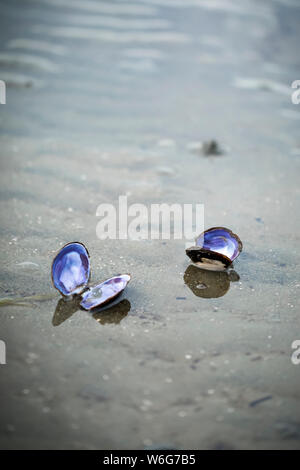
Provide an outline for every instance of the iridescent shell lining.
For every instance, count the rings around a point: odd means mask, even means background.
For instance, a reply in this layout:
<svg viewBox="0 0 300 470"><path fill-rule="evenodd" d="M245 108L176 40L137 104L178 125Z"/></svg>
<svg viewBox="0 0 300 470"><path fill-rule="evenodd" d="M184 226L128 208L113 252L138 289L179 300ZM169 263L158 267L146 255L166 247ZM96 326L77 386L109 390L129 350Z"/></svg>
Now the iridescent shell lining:
<svg viewBox="0 0 300 470"><path fill-rule="evenodd" d="M72 242L64 246L58 253L53 260L51 272L52 274L52 280L55 288L64 296L68 296L81 293L86 289L90 275L90 264L88 252L84 245L78 242Z"/></svg>
<svg viewBox="0 0 300 470"><path fill-rule="evenodd" d="M103 305L116 298L125 288L130 280L130 275L126 274L115 276L97 285L90 288L90 289L83 293L82 298L80 305L86 310L90 310Z"/></svg>

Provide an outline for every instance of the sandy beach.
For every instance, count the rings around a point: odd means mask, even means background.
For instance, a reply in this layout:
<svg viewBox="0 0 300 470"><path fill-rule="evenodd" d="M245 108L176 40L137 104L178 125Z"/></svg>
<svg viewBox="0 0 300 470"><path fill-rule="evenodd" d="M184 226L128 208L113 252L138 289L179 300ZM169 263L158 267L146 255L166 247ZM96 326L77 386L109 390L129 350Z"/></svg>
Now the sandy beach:
<svg viewBox="0 0 300 470"><path fill-rule="evenodd" d="M0 365L0 449L300 449L300 366L291 361L293 341L300 340L299 307L299 221L300 106L291 102L291 83L300 78L299 41L300 4L297 0L233 1L168 0L114 1L2 0L0 24L0 79L6 83L6 104L0 104L0 238L0 339L6 344L6 364ZM236 278L215 277L191 266L185 251L185 240L100 240L96 235L98 205L105 203L117 206L119 195L126 195L130 204L204 204L205 228L220 226L230 227L243 240L243 251L234 264ZM119 304L110 311L92 314L62 303L60 295L52 286L50 268L55 253L66 243L79 240L89 248L93 283L119 273L131 273L132 279ZM218 155L205 155L200 146L213 138L223 151ZM212 285L213 297L194 289L200 283Z"/></svg>

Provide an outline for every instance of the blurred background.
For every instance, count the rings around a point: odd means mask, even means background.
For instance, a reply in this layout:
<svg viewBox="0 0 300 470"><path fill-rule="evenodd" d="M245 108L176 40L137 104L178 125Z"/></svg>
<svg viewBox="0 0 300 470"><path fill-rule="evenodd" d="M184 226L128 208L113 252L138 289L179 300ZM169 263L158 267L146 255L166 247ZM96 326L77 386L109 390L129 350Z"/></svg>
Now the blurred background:
<svg viewBox="0 0 300 470"><path fill-rule="evenodd" d="M105 0L0 0L0 79L6 82L6 104L0 104L0 135L1 169L0 177L1 253L0 285L1 303L0 339L6 342L8 364L0 366L0 448L141 449L299 448L300 432L299 396L300 367L291 363L291 343L299 337L299 208L300 106L291 102L291 83L300 78L299 41L300 2L296 0ZM117 204L119 195L128 195L128 203L201 203L205 205L205 227L224 226L233 229L242 239L245 248L235 266L235 277L215 276L190 269L183 241L100 241L96 235L96 209L100 203ZM90 249L93 282L129 270L133 276L122 304L105 314L91 315L73 308L65 309L51 285L50 266L56 251L65 243L79 239ZM211 287L207 296L196 289L203 282Z"/></svg>

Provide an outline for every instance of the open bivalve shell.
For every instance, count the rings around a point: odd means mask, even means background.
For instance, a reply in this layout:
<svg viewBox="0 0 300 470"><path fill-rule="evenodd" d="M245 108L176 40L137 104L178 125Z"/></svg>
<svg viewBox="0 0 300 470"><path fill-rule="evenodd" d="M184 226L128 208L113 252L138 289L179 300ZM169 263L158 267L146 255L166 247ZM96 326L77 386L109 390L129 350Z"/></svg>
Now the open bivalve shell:
<svg viewBox="0 0 300 470"><path fill-rule="evenodd" d="M227 269L238 256L241 253L243 245L239 237L230 230L224 227L214 227L205 231L198 236L195 241L195 246L186 249L186 253L194 264L204 269L219 271Z"/></svg>
<svg viewBox="0 0 300 470"><path fill-rule="evenodd" d="M52 263L51 271L52 281L54 286L62 295L65 299L70 298L76 294L81 294L81 299L80 306L86 310L90 310L102 306L115 299L124 290L131 278L130 274L121 274L112 277L94 286L88 288L88 284L90 276L90 263L88 251L82 243L76 242L71 242L64 246L56 255Z"/></svg>

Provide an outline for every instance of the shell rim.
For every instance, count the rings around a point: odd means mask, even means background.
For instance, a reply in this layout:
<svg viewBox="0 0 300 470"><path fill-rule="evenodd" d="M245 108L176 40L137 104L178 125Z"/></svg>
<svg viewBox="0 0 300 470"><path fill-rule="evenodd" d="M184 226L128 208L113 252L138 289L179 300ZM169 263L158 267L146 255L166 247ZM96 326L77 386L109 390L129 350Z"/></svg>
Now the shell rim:
<svg viewBox="0 0 300 470"><path fill-rule="evenodd" d="M83 246L86 251L89 263L89 267L90 265L90 257L89 252L85 245L81 242L76 241L72 241L67 243L60 248L56 253L53 259L51 266L51 278L53 286L64 298L68 298L73 295L81 295L83 293L87 286L90 280L91 274L91 269L89 269L89 275L86 283L82 291L78 293L79 292L74 293L70 292L70 294L63 294L55 285L53 277L53 265L59 253L66 247L73 244L77 244Z"/></svg>

